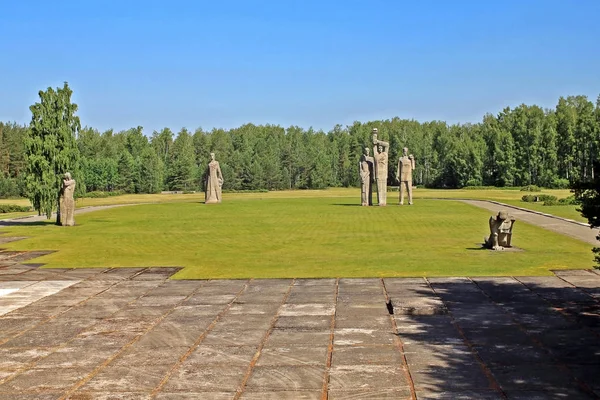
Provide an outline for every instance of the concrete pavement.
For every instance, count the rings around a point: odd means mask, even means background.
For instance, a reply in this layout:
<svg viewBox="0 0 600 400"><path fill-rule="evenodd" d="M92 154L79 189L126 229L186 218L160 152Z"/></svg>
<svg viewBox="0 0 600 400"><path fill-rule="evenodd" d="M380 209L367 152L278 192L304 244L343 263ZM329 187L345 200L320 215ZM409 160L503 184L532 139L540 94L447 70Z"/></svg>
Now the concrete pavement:
<svg viewBox="0 0 600 400"><path fill-rule="evenodd" d="M439 399L508 399L598 398L600 365L600 275L591 271L561 271L556 276L523 278L299 279L169 281L176 268L45 270L21 264L0 266L0 307L17 302L20 307L4 311L0 318L0 399L373 399ZM34 285L47 288L42 297Z"/></svg>

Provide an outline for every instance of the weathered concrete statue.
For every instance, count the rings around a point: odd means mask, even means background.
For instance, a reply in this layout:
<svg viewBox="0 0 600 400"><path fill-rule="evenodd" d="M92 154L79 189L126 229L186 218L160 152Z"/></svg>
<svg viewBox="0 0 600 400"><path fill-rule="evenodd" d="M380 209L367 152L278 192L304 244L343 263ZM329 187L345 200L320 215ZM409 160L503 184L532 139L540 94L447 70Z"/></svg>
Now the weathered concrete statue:
<svg viewBox="0 0 600 400"><path fill-rule="evenodd" d="M368 147L364 147L364 153L359 162L359 173L361 181L361 206L372 206L372 175L374 160L370 155L370 150Z"/></svg>
<svg viewBox="0 0 600 400"><path fill-rule="evenodd" d="M375 127L372 132L373 140L374 173L377 186L377 190L378 206L386 206L387 202L387 186L388 164L388 155L389 143L377 139L378 130Z"/></svg>
<svg viewBox="0 0 600 400"><path fill-rule="evenodd" d="M59 209L60 214L59 221L62 226L75 226L74 215L75 207L74 192L76 184L76 180L72 179L70 172L66 172L63 177L62 186L60 193L60 201L59 199L60 211Z"/></svg>
<svg viewBox="0 0 600 400"><path fill-rule="evenodd" d="M221 203L222 199L222 186L224 181L220 167L219 162L215 160L215 154L210 152L211 161L209 162L206 174L206 181L205 204Z"/></svg>
<svg viewBox="0 0 600 400"><path fill-rule="evenodd" d="M415 161L413 155L408 155L408 150L405 146L403 149L403 156L399 158L397 170L396 174L396 178L399 182L399 204L403 206L405 191L409 192L408 193L408 204L411 205L413 204L412 195L412 172L415 168Z"/></svg>
<svg viewBox="0 0 600 400"><path fill-rule="evenodd" d="M502 250L506 247L511 247L512 231L515 220L516 219L504 211L500 211L495 217L491 216L489 220L490 234L489 238L484 238L484 247L493 250Z"/></svg>

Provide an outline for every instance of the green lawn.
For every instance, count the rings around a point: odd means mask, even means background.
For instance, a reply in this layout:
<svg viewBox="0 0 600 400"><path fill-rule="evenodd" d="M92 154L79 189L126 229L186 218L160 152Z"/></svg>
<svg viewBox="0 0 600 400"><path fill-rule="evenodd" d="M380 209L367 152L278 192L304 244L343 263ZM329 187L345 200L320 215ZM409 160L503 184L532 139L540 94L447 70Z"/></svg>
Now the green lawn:
<svg viewBox="0 0 600 400"><path fill-rule="evenodd" d="M175 278L218 278L452 276L549 275L549 269L568 268L591 268L593 255L588 244L520 222L515 227L514 245L524 250L517 252L496 252L481 250L480 244L487 233L489 212L458 202L419 198L415 206L396 207L396 193L389 193L389 207L357 207L359 193L354 189L352 197L348 197L348 190L328 190L321 192L292 192L304 197L295 197L287 192L225 196L224 203L217 205L206 205L193 201L142 205L104 210L77 216L75 227L57 227L51 223L5 228L9 234L31 236L28 240L6 244L5 248L16 250L60 250L55 253L36 259L50 267L101 267L186 266Z"/></svg>
<svg viewBox="0 0 600 400"><path fill-rule="evenodd" d="M576 210L581 206L575 205L564 205L548 206L544 206L542 202L534 203L530 203L519 200L505 200L504 203L515 206L532 210L565 218L581 222L588 223L587 219L581 216L581 214Z"/></svg>

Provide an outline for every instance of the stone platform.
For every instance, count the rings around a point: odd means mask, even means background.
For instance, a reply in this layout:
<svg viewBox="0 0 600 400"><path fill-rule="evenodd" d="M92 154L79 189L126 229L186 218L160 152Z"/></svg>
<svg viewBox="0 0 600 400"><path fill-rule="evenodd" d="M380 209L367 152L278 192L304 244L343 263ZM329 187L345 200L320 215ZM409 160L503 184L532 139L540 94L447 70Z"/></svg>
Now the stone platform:
<svg viewBox="0 0 600 400"><path fill-rule="evenodd" d="M46 270L17 262L0 268L0 399L412 399L592 399L600 397L600 275L592 271L558 271L550 277L390 279L308 279L169 281L176 268Z"/></svg>

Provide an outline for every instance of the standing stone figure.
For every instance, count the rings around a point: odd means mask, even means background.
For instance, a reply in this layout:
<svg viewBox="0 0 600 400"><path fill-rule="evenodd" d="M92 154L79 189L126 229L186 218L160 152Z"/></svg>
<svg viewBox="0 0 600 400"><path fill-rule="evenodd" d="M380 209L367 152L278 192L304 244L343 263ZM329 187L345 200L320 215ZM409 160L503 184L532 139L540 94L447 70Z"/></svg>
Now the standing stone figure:
<svg viewBox="0 0 600 400"><path fill-rule="evenodd" d="M511 247L512 231L515 220L516 219L504 211L500 211L495 217L491 216L489 220L490 235L488 238L484 238L484 247L493 250L502 250L506 247Z"/></svg>
<svg viewBox="0 0 600 400"><path fill-rule="evenodd" d="M377 184L377 190L378 206L386 206L387 200L387 186L388 164L388 155L389 143L377 139L377 128L374 128L372 132L373 138L373 143L375 179Z"/></svg>
<svg viewBox="0 0 600 400"><path fill-rule="evenodd" d="M209 162L206 174L206 181L205 204L221 203L222 197L222 186L224 181L220 167L219 162L215 160L215 154L210 152L211 161Z"/></svg>
<svg viewBox="0 0 600 400"><path fill-rule="evenodd" d="M408 204L411 205L413 204L412 197L412 172L415 168L415 161L413 155L408 155L408 150L405 146L403 149L403 156L399 158L397 170L396 174L396 178L399 182L400 187L399 194L399 204L403 205L405 190L408 191Z"/></svg>
<svg viewBox="0 0 600 400"><path fill-rule="evenodd" d="M63 177L62 186L60 193L60 198L59 202L60 208L60 225L65 226L75 226L74 216L75 206L74 196L74 192L76 184L76 180L72 179L70 172L66 172Z"/></svg>
<svg viewBox="0 0 600 400"><path fill-rule="evenodd" d="M359 162L359 173L361 181L361 206L372 206L372 182L371 178L373 169L374 158L370 156L370 150L368 147L364 147L364 153Z"/></svg>

